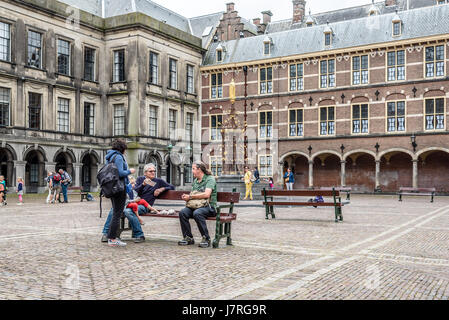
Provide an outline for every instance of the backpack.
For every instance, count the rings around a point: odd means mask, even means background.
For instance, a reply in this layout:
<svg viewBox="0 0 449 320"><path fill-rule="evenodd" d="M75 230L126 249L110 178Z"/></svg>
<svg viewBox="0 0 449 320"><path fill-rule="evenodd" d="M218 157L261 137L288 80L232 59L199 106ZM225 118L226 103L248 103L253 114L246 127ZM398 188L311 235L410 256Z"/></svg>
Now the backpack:
<svg viewBox="0 0 449 320"><path fill-rule="evenodd" d="M97 174L97 180L99 185L101 189L101 194L108 198L112 198L117 194L122 192L125 190L125 186L124 179L120 179L119 175L119 171L114 161L117 155L115 155L108 164L103 167Z"/></svg>
<svg viewBox="0 0 449 320"><path fill-rule="evenodd" d="M53 175L52 179L54 183L60 183L61 179L61 178L60 174L56 173L57 174Z"/></svg>

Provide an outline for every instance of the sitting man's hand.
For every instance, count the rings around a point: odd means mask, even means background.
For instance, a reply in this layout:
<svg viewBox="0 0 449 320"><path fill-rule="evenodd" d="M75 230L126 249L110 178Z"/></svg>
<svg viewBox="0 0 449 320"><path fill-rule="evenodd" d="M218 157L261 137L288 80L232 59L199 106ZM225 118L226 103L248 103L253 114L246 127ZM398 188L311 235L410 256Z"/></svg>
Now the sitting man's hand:
<svg viewBox="0 0 449 320"><path fill-rule="evenodd" d="M188 194L183 194L182 196L182 200L187 201L191 200L190 199L190 195Z"/></svg>
<svg viewBox="0 0 449 320"><path fill-rule="evenodd" d="M165 191L165 188L158 188L160 189L156 189L154 192L154 196L157 197L163 192Z"/></svg>

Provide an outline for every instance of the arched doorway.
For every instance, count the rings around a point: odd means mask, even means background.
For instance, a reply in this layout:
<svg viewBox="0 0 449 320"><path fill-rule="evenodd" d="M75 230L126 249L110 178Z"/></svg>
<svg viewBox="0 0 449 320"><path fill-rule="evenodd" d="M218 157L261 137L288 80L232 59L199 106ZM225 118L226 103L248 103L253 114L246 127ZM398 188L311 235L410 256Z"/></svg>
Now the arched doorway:
<svg viewBox="0 0 449 320"><path fill-rule="evenodd" d="M449 153L442 151L437 150L433 150L424 153L419 156L418 177L418 186L424 188L436 188L437 192L445 193L449 193Z"/></svg>
<svg viewBox="0 0 449 320"><path fill-rule="evenodd" d="M5 177L7 186L10 187L14 185L14 156L11 151L6 148L0 148L0 175L4 176Z"/></svg>
<svg viewBox="0 0 449 320"><path fill-rule="evenodd" d="M69 175L72 177L72 181L75 181L76 177L74 177L73 166L75 159L73 154L72 156L69 152L65 152L61 151L61 152L57 153L54 159L55 164L56 162L55 168L57 172L61 169L62 169L70 174Z"/></svg>
<svg viewBox="0 0 449 320"><path fill-rule="evenodd" d="M313 179L315 188L340 186L341 182L341 174L340 176L341 168L341 159L337 155L330 153L325 153L318 155L314 158L313 171Z"/></svg>
<svg viewBox="0 0 449 320"><path fill-rule="evenodd" d="M81 185L84 191L90 191L94 190L97 186L97 181L96 177L98 172L98 167L99 161L97 156L93 153L86 153L82 158L81 181Z"/></svg>
<svg viewBox="0 0 449 320"><path fill-rule="evenodd" d="M393 151L383 155L381 159L379 178L380 189L384 192L397 192L399 189L399 187L413 187L413 166L412 159L411 155L405 152L397 151Z"/></svg>
<svg viewBox="0 0 449 320"><path fill-rule="evenodd" d="M27 193L38 193L40 188L45 186L44 177L46 176L45 171L45 158L43 153L39 150L32 150L26 154L25 161L26 161L25 172L25 184Z"/></svg>
<svg viewBox="0 0 449 320"><path fill-rule="evenodd" d="M345 169L345 178L346 186L352 188L352 191L361 192L373 192L376 186L376 175L376 166L375 159L372 155L365 153L361 152L349 155L346 160Z"/></svg>

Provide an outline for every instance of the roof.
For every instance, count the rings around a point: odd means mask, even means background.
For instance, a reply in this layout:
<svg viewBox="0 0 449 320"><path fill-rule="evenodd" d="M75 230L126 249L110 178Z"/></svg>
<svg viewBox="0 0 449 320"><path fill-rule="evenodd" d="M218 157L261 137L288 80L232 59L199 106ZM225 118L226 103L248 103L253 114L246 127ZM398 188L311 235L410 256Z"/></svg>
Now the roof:
<svg viewBox="0 0 449 320"><path fill-rule="evenodd" d="M212 14L191 18L189 19L193 35L197 37L202 38L202 44L203 48L207 48L215 33L215 31L221 20L224 12L220 12Z"/></svg>
<svg viewBox="0 0 449 320"><path fill-rule="evenodd" d="M325 47L323 34L326 24L274 33L270 34L273 45L270 56L263 55L263 40L267 35L251 37L228 41L221 43L226 49L222 64L245 62L298 55L318 52L377 44L410 39L449 34L449 5L440 5L398 12L403 24L402 35L392 38L392 21L396 13L373 16L367 16L363 18L329 24L333 32L332 45ZM217 65L215 58L215 49L218 44L213 42L203 61L203 66Z"/></svg>

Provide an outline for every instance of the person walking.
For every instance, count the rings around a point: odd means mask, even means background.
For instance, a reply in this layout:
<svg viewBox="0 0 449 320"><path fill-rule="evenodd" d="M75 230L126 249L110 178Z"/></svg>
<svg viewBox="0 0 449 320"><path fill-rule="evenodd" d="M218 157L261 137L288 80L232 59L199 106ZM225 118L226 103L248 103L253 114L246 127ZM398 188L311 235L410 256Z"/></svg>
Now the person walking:
<svg viewBox="0 0 449 320"><path fill-rule="evenodd" d="M284 175L284 180L286 184L287 190L293 190L293 186L295 182L294 178L294 174L292 173L291 168L288 168L286 173Z"/></svg>
<svg viewBox="0 0 449 320"><path fill-rule="evenodd" d="M6 183L5 179L3 175L0 175L0 205L7 205L6 197L7 187L6 188Z"/></svg>
<svg viewBox="0 0 449 320"><path fill-rule="evenodd" d="M252 182L253 177L252 173L246 165L244 169L245 170L245 174L243 178L242 179L245 183L246 188L246 192L244 200L247 200L248 196L250 197L250 200L253 200L252 190L253 180Z"/></svg>
<svg viewBox="0 0 449 320"><path fill-rule="evenodd" d="M17 187L18 201L19 199L18 205L23 205L23 190L24 182L22 178L20 176L17 180Z"/></svg>
<svg viewBox="0 0 449 320"><path fill-rule="evenodd" d="M48 195L46 201L47 205L48 204L52 201L52 173L53 172L49 171L47 172L47 176L48 177L44 178L45 183L46 182L48 190Z"/></svg>
<svg viewBox="0 0 449 320"><path fill-rule="evenodd" d="M206 222L207 217L215 217L217 214L216 210L217 200L217 187L215 179L211 172L207 170L206 166L203 162L197 161L192 166L192 172L195 179L192 186L192 191L190 195L184 194L182 195L182 199L186 202L186 206L179 214L180 223L183 235L183 239L177 243L181 246L193 245L195 242L191 230L189 219L194 219L196 222L202 237L199 247L204 248L210 247L211 242Z"/></svg>
<svg viewBox="0 0 449 320"><path fill-rule="evenodd" d="M257 184L260 183L260 175L257 167L255 167L254 172L255 183Z"/></svg>
<svg viewBox="0 0 449 320"><path fill-rule="evenodd" d="M128 165L124 157L127 147L125 141L121 139L117 139L112 144L112 148L108 151L105 159L106 161L106 165L113 162L118 169L119 177L123 181L125 188L120 192L111 198L113 213L111 224L107 235L108 241L108 245L114 247L121 247L126 246L126 243L121 241L117 236L121 216L125 208L126 198L127 198L126 187L129 184L128 175L136 173L134 168L128 169Z"/></svg>
<svg viewBox="0 0 449 320"><path fill-rule="evenodd" d="M59 173L61 177L61 185L64 201L64 203L68 203L68 199L67 194L68 186L71 184L72 180L71 176L64 170L60 168Z"/></svg>

